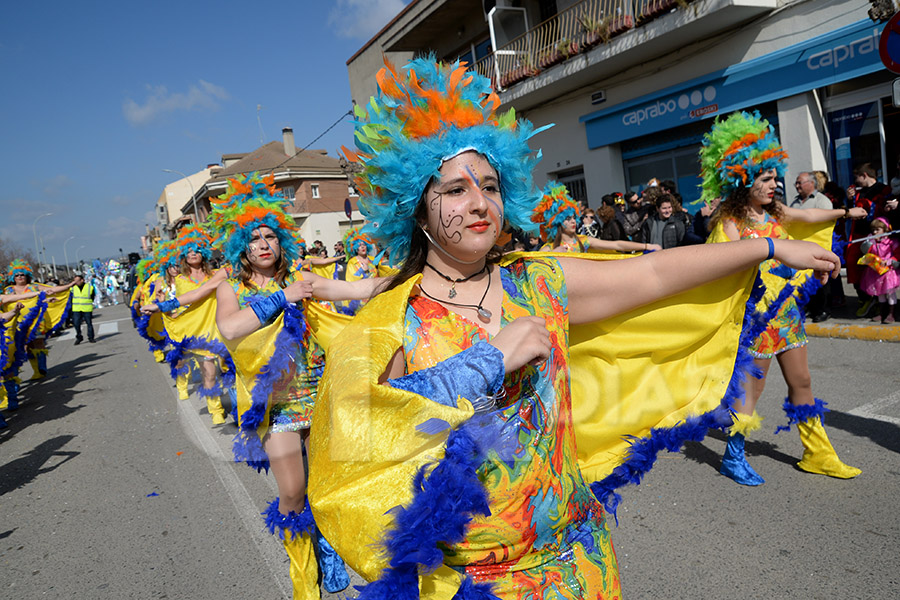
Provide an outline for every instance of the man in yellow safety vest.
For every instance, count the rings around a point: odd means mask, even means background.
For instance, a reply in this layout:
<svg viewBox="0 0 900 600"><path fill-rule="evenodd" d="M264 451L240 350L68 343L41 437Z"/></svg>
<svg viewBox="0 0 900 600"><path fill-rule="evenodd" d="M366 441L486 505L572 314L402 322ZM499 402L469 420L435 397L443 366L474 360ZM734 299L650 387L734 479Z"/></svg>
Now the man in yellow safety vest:
<svg viewBox="0 0 900 600"><path fill-rule="evenodd" d="M90 283L86 283L82 275L75 275L72 290L72 306L73 322L76 333L76 338L75 345L80 344L83 339L81 331L81 323L85 322L87 326L88 342L95 343L95 336L92 322L93 300L95 296L95 291L93 287Z"/></svg>

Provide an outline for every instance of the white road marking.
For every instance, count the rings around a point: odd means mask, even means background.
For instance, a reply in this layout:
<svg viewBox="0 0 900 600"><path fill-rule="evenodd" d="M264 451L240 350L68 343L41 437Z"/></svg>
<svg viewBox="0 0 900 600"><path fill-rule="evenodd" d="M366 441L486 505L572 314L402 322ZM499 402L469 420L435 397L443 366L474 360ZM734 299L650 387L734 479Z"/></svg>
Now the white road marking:
<svg viewBox="0 0 900 600"><path fill-rule="evenodd" d="M849 411L849 414L860 417L868 418L898 425L900 425L900 418L892 417L880 414L881 411L894 405L900 403L900 390L889 395Z"/></svg>
<svg viewBox="0 0 900 600"><path fill-rule="evenodd" d="M95 337L98 339L104 336L113 334L119 332L118 322L123 319L118 320L103 322L95 325ZM76 339L76 334L74 328L72 328L62 335L51 339L62 341ZM82 335L86 337L86 326L82 325Z"/></svg>
<svg viewBox="0 0 900 600"><path fill-rule="evenodd" d="M203 422L190 400L184 401L177 400L177 390L174 394L180 418L189 425L196 441L209 458L213 467L235 508L237 514L250 537L270 571L283 597L288 600L293 596L283 546L274 535L270 534L264 529L261 511L253 502L245 487L233 470L234 463L232 457L224 452L218 444L209 429ZM170 378L167 364L161 364L160 369L164 372L166 379Z"/></svg>

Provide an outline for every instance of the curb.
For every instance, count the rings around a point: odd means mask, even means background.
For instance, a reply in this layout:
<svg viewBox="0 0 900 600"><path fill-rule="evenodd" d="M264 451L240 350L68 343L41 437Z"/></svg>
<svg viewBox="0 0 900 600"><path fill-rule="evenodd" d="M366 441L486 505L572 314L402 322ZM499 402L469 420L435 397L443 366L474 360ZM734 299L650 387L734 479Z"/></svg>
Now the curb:
<svg viewBox="0 0 900 600"><path fill-rule="evenodd" d="M844 339L855 339L868 341L891 342L900 342L900 325L861 325L837 323L831 324L818 324L806 322L805 329L808 336Z"/></svg>

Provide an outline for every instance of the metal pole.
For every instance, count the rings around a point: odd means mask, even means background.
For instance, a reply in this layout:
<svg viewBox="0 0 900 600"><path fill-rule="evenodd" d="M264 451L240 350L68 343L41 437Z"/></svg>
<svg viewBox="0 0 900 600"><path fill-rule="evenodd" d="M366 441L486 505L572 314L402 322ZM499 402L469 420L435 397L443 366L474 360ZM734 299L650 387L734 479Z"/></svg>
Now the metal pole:
<svg viewBox="0 0 900 600"><path fill-rule="evenodd" d="M64 257L66 264L67 278L71 278L66 248L67 243L73 239L77 236L71 236L71 237L67 239L64 243Z"/></svg>
<svg viewBox="0 0 900 600"><path fill-rule="evenodd" d="M81 262L80 264L79 254L80 250L84 248L86 246L82 245L76 251L76 262L80 268ZM83 275L83 268L81 274Z"/></svg>
<svg viewBox="0 0 900 600"><path fill-rule="evenodd" d="M195 193L196 193L190 180L185 174L179 171L170 169L164 169L162 171L176 174L181 175L183 179L187 180L191 190L192 194L191 199L192 199L195 223L199 223L199 214L197 209Z"/></svg>
<svg viewBox="0 0 900 600"><path fill-rule="evenodd" d="M35 246L36 253L36 257L38 261L39 273L40 271L40 252L38 244L38 237L36 231L36 225L39 219L48 216L52 216L53 213L44 213L36 218L33 223L33 231Z"/></svg>

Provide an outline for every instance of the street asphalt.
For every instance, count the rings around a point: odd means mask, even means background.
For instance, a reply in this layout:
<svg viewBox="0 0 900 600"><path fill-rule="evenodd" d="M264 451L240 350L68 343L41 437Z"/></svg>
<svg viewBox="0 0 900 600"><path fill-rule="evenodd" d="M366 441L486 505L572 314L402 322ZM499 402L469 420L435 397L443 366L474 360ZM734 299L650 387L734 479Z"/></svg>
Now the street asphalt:
<svg viewBox="0 0 900 600"><path fill-rule="evenodd" d="M23 384L21 409L4 414L11 427L0 431L0 598L170 598L175 599L290 598L287 557L279 541L265 530L259 514L276 494L275 480L229 460L234 425L213 426L204 404L196 395L180 403L166 368L156 363L133 328L124 306L101 309L95 318L99 342L75 346L70 333L50 341L49 378ZM794 465L803 452L796 431L772 434L785 421L780 406L787 391L775 365L758 409L767 421L747 442L749 461L767 481L758 488L741 487L717 472L725 441L719 433L687 446L683 453L663 456L641 485L624 489L617 525L611 520L625 599L835 598L887 599L900 597L897 551L900 537L900 381L898 345L864 340L815 338L808 347L815 394L830 403L825 427L843 460L864 470L856 480L844 481L800 472ZM325 599L354 596L353 588ZM21 376L32 375L26 363Z"/></svg>

